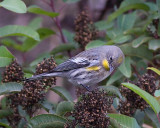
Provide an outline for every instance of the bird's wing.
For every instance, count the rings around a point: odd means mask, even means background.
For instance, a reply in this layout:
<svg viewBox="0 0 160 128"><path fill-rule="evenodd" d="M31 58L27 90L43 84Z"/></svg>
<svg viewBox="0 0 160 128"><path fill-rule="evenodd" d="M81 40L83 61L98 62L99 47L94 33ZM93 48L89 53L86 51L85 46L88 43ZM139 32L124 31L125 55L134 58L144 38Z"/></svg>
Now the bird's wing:
<svg viewBox="0 0 160 128"><path fill-rule="evenodd" d="M75 58L72 58L66 61L59 65L50 72L56 72L54 71L58 72L67 71L80 68L89 66L90 64L90 63L87 59L79 57Z"/></svg>

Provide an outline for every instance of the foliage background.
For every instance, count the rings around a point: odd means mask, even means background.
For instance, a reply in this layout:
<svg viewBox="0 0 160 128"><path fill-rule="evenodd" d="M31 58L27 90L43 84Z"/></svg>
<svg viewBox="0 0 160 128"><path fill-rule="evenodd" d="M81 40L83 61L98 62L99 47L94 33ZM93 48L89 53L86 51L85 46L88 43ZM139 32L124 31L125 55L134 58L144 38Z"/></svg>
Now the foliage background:
<svg viewBox="0 0 160 128"><path fill-rule="evenodd" d="M81 51L80 45L74 40L75 32L74 19L82 10L87 9L91 18L94 22L94 24L99 32L99 38L88 43L84 48L87 49L102 45L116 45L120 47L126 56L125 60L121 67L111 76L101 83L100 85L105 85L104 88L110 86L110 91L122 97L116 87L120 87L121 83L141 96L151 107L155 112L147 110L150 112L151 118L146 117L147 119L137 123L134 118L124 117L124 119L120 120L123 117L118 117L119 115L110 114L110 117L116 120L117 124L121 126L125 125L128 127L136 127L143 124L142 122L159 127L158 116L160 109L158 101L152 96L138 88L133 85L125 83L127 78L132 81L136 80L145 73L148 73L147 67L154 67L159 69L160 65L160 51L159 53L160 45L160 1L148 0L117 0L110 1L108 0L80 0L82 1L74 0L65 0L61 1L57 0L45 0L39 1L23 0L25 1L17 0L14 1L10 0L5 0L0 3L0 16L2 17L0 23L0 62L1 72L3 72L6 67L15 57L22 66L25 73L25 77L31 77L35 71L35 66L45 58L49 58L53 54L57 64L61 63L65 60ZM67 103L73 107L73 105L68 102L72 102L76 98L75 93L75 87L66 82L61 79L58 79L56 86L62 86L68 90L67 92L56 87L50 89L52 94L47 96L49 101L57 103L62 100L61 97L68 101ZM72 110L60 109L59 115L55 112L51 113L54 115L42 115L42 117L36 117L32 119L27 119L28 127L35 127L40 124L39 119L46 119L46 122L50 122L45 125L51 125L55 123L54 120L56 119L63 124L68 118L60 112ZM17 85L16 91L12 88L10 89L8 85L9 92L19 92L22 88ZM1 86L2 90L0 94L8 94L8 90ZM125 119L127 119L133 123L133 125L127 126ZM159 97L159 89L154 96ZM47 5L47 3L54 2L54 5ZM52 109L47 104L47 109ZM2 109L1 113L6 113ZM40 6L39 7L31 6L32 5ZM158 83L158 80L156 76L156 82ZM59 98L55 92L58 92ZM73 99L71 98L70 94L72 95ZM51 116L47 118L44 116ZM116 86L115 89L112 85ZM158 89L158 84L156 84ZM52 120L47 120L49 118ZM152 70L156 69L151 68ZM4 123L2 119L2 123Z"/></svg>

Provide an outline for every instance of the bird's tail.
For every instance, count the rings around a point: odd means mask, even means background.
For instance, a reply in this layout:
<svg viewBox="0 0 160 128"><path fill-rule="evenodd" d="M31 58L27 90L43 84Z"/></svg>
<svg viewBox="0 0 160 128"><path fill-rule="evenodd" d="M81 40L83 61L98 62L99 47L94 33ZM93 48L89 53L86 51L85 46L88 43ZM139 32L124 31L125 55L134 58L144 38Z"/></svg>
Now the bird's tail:
<svg viewBox="0 0 160 128"><path fill-rule="evenodd" d="M40 79L52 77L58 76L59 75L55 72L53 73L44 73L30 77L31 78L26 79L26 81L39 80Z"/></svg>

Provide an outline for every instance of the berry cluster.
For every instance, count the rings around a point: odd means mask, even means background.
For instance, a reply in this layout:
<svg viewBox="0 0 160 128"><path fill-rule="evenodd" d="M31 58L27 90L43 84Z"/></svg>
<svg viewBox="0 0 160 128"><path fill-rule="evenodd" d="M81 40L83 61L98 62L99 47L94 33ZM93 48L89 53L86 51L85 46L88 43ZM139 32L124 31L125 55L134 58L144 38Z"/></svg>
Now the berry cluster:
<svg viewBox="0 0 160 128"><path fill-rule="evenodd" d="M93 91L86 94L83 94L81 100L76 103L74 108L74 112L73 110L72 115L75 119L72 124L77 124L81 126L85 126L85 128L91 128L89 127L98 128L109 128L107 127L111 124L110 123L109 117L106 117L107 112L111 109L111 106L113 102L113 97L108 95L106 92L105 92L97 89ZM69 125L72 126L73 128L73 125Z"/></svg>
<svg viewBox="0 0 160 128"><path fill-rule="evenodd" d="M79 43L83 49L84 49L87 44L91 41L96 39L98 35L98 31L96 30L94 25L92 21L89 16L89 15L86 11L82 11L77 17L75 20L75 29L76 33L75 37L75 41Z"/></svg>

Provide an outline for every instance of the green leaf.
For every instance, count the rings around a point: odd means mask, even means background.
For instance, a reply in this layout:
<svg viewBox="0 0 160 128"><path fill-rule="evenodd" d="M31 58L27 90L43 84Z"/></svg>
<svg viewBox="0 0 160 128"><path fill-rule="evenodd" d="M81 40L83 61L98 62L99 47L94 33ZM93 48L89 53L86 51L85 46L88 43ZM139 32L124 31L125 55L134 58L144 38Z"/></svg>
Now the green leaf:
<svg viewBox="0 0 160 128"><path fill-rule="evenodd" d="M153 54L150 50L149 51L147 47L142 45L137 48L134 48L130 45L132 44L127 43L129 44L124 44L120 46L120 47L124 54L130 56L134 56L142 58L147 60L151 60L153 58Z"/></svg>
<svg viewBox="0 0 160 128"><path fill-rule="evenodd" d="M119 68L122 74L128 78L132 77L131 76L132 71L131 70L131 61L130 57L126 57L124 61Z"/></svg>
<svg viewBox="0 0 160 128"><path fill-rule="evenodd" d="M145 91L136 86L136 85L128 83L122 83L122 85L130 89L137 94L143 98L152 108L157 115L160 111L160 105L156 99L151 95Z"/></svg>
<svg viewBox="0 0 160 128"><path fill-rule="evenodd" d="M36 116L32 118L31 119L29 122L29 123L32 127L33 128L64 128L64 125L66 121L66 119L61 117L57 115L51 114L42 114L37 116Z"/></svg>
<svg viewBox="0 0 160 128"><path fill-rule="evenodd" d="M160 127L160 124L156 115L152 109L148 108L149 109L145 109L145 112L149 119L150 118L152 121L156 126L158 128Z"/></svg>
<svg viewBox="0 0 160 128"><path fill-rule="evenodd" d="M13 36L25 36L33 39L39 41L40 39L38 33L33 29L29 27L25 26L12 25L8 25L8 26L1 27L0 30L0 37Z"/></svg>
<svg viewBox="0 0 160 128"><path fill-rule="evenodd" d="M108 45L111 41L112 42L117 44L121 44L126 42L132 39L132 36L130 35L120 35L116 37L112 40L107 42Z"/></svg>
<svg viewBox="0 0 160 128"><path fill-rule="evenodd" d="M0 43L8 47L15 48L13 49L20 50L21 49L21 45L18 44L13 40L9 38L5 38L1 40Z"/></svg>
<svg viewBox="0 0 160 128"><path fill-rule="evenodd" d="M65 101L61 102L57 105L56 112L58 115L63 116L68 112L70 112L74 109L74 105L73 102L68 101Z"/></svg>
<svg viewBox="0 0 160 128"><path fill-rule="evenodd" d="M4 67L10 64L14 57L10 52L11 51L7 51L9 50L4 46L0 46L0 67Z"/></svg>
<svg viewBox="0 0 160 128"><path fill-rule="evenodd" d="M157 69L153 67L149 67L146 69L149 69L153 71L159 75L160 75L160 70Z"/></svg>
<svg viewBox="0 0 160 128"><path fill-rule="evenodd" d="M154 94L156 97L160 97L160 90L156 90Z"/></svg>
<svg viewBox="0 0 160 128"><path fill-rule="evenodd" d="M140 127L135 119L131 117L119 114L108 114L106 115L110 117L111 124L114 123L116 123L113 125L119 126L121 128L140 128Z"/></svg>
<svg viewBox="0 0 160 128"><path fill-rule="evenodd" d="M106 84L106 85L110 85L114 83L116 81L123 77L122 73L118 70L109 78L109 79Z"/></svg>
<svg viewBox="0 0 160 128"><path fill-rule="evenodd" d="M59 45L50 52L50 54L53 54L54 55L61 52L65 52L66 51L75 49L75 45L73 44L68 44L70 43L66 44L63 44Z"/></svg>
<svg viewBox="0 0 160 128"><path fill-rule="evenodd" d="M1 123L0 121L0 126L5 126L2 128L12 128L10 126L4 123Z"/></svg>
<svg viewBox="0 0 160 128"><path fill-rule="evenodd" d="M2 109L4 110L0 110L0 118L3 118L8 116L12 114L12 113L11 109Z"/></svg>
<svg viewBox="0 0 160 128"><path fill-rule="evenodd" d="M149 49L156 51L157 50L160 48L160 39L158 40L159 39L155 40L157 39L153 40L150 40L149 43Z"/></svg>
<svg viewBox="0 0 160 128"><path fill-rule="evenodd" d="M81 0L63 0L63 2L70 3L72 3L80 1Z"/></svg>
<svg viewBox="0 0 160 128"><path fill-rule="evenodd" d="M23 90L23 86L21 84L13 82L8 82L10 83L5 83L0 85L0 95L6 94L12 92L20 92L21 90L22 88Z"/></svg>
<svg viewBox="0 0 160 128"><path fill-rule="evenodd" d="M95 40L90 42L86 45L85 49L87 50L88 49L97 47L102 46L107 44L107 43L100 40Z"/></svg>
<svg viewBox="0 0 160 128"><path fill-rule="evenodd" d="M70 94L65 88L58 86L52 88L50 89L56 93L65 100L70 101L72 102L73 100Z"/></svg>
<svg viewBox="0 0 160 128"><path fill-rule="evenodd" d="M1 6L11 11L18 13L26 13L27 11L27 9L25 3L21 0L2 0L4 1L0 2L0 6Z"/></svg>
<svg viewBox="0 0 160 128"><path fill-rule="evenodd" d="M97 29L101 31L102 30L106 30L112 28L114 24L114 22L112 22L108 24L106 24L106 20L103 20L96 22L95 25Z"/></svg>
<svg viewBox="0 0 160 128"><path fill-rule="evenodd" d="M66 38L68 43L71 43L76 45L77 44L74 40L74 38L75 34L65 29L63 29L63 33L65 37Z"/></svg>
<svg viewBox="0 0 160 128"><path fill-rule="evenodd" d="M30 27L35 30L39 29L41 26L42 22L42 18L41 17L37 17L33 19L28 25Z"/></svg>
<svg viewBox="0 0 160 128"><path fill-rule="evenodd" d="M101 86L100 89L102 89L110 94L114 94L120 98L121 100L122 98L122 96L118 88L114 86L110 85L106 86Z"/></svg>
<svg viewBox="0 0 160 128"><path fill-rule="evenodd" d="M49 12L44 10L37 6L31 6L29 7L28 8L28 12L32 13L37 14L45 15L53 18L59 15L58 13L53 12Z"/></svg>
<svg viewBox="0 0 160 128"><path fill-rule="evenodd" d="M143 43L147 42L152 39L151 37L147 37L143 35L141 36L140 36L134 40L133 39L132 45L135 49L136 48L143 44Z"/></svg>
<svg viewBox="0 0 160 128"><path fill-rule="evenodd" d="M141 9L147 11L149 10L149 8L146 4L140 3L134 3L136 4L131 4L122 8L120 8L109 16L108 15L107 23L110 23L111 22L120 15L129 10L134 9Z"/></svg>
<svg viewBox="0 0 160 128"><path fill-rule="evenodd" d="M158 12L160 16L160 0L156 0L157 8L158 6Z"/></svg>
<svg viewBox="0 0 160 128"><path fill-rule="evenodd" d="M55 114L57 112L55 111L57 106L55 105L57 104L54 104L46 100L42 103L41 102L42 107L49 113L51 114Z"/></svg>
<svg viewBox="0 0 160 128"><path fill-rule="evenodd" d="M136 12L136 11L133 12L128 14L124 14L118 17L117 22L118 27L122 30L124 31L125 30L131 29L134 25L137 17Z"/></svg>
<svg viewBox="0 0 160 128"><path fill-rule="evenodd" d="M36 31L39 33L40 37L41 41L42 40L56 33L52 30L48 28L40 28Z"/></svg>

